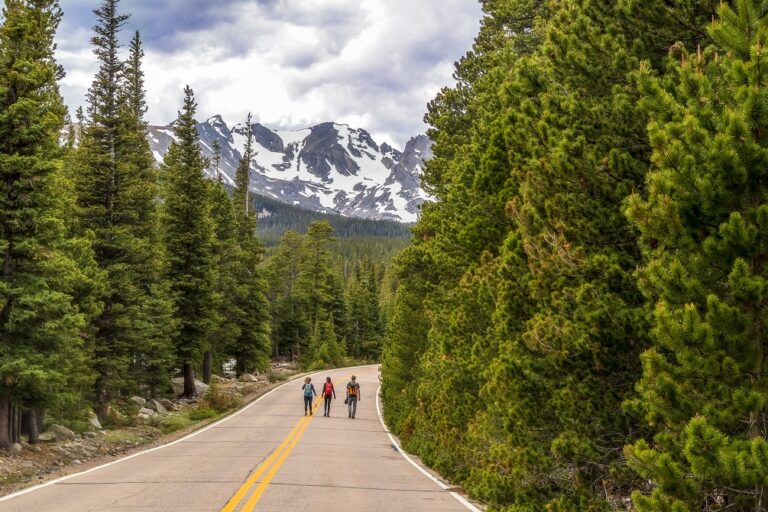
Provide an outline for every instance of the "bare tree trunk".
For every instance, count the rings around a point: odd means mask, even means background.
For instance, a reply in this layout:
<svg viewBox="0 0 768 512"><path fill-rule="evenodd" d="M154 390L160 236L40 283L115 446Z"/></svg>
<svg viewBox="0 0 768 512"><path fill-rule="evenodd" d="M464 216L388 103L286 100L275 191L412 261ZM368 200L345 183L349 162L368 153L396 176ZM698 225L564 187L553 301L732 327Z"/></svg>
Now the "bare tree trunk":
<svg viewBox="0 0 768 512"><path fill-rule="evenodd" d="M18 406L12 405L11 407L12 413L11 417L12 427L12 432L11 439L12 443L20 443L21 439L21 410Z"/></svg>
<svg viewBox="0 0 768 512"><path fill-rule="evenodd" d="M10 426L11 408L10 399L8 396L0 395L0 448L8 449L11 445L11 424Z"/></svg>
<svg viewBox="0 0 768 512"><path fill-rule="evenodd" d="M203 364L203 382L206 384L210 384L212 373L212 352L213 351L209 350L204 353Z"/></svg>
<svg viewBox="0 0 768 512"><path fill-rule="evenodd" d="M195 381L195 373L191 363L184 363L183 371L184 373L184 391L182 396L187 397L194 397L198 395L196 388Z"/></svg>
<svg viewBox="0 0 768 512"><path fill-rule="evenodd" d="M32 406L28 413L28 438L30 444L35 444L39 442L40 426L38 422L39 417L38 412L39 406Z"/></svg>

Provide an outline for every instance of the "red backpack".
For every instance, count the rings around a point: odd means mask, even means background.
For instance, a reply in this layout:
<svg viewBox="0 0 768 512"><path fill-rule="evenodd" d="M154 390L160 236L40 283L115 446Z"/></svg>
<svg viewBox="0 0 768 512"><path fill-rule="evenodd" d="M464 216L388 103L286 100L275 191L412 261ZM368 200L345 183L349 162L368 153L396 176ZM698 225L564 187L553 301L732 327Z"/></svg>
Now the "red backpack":
<svg viewBox="0 0 768 512"><path fill-rule="evenodd" d="M330 383L326 382L324 386L324 395L327 396L332 396L333 392L333 387L332 383Z"/></svg>

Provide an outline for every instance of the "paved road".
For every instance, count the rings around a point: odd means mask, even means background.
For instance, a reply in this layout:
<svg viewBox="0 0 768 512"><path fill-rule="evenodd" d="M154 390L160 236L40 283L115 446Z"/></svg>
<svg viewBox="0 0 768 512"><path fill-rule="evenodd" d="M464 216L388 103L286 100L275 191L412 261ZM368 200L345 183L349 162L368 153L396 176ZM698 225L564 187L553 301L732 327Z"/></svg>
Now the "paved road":
<svg viewBox="0 0 768 512"><path fill-rule="evenodd" d="M315 375L313 379L317 390L326 374L332 376L340 395L333 404L330 418L322 417L322 410L313 417L303 418L301 381L295 381L281 387L235 416L180 441L0 502L0 512L31 511L81 512L90 511L273 511L277 512L402 511L467 511L465 506L404 459L393 446L379 419L376 406L378 374L376 367L340 370ZM344 385L354 370L361 385L362 395L356 420L348 419L343 400Z"/></svg>

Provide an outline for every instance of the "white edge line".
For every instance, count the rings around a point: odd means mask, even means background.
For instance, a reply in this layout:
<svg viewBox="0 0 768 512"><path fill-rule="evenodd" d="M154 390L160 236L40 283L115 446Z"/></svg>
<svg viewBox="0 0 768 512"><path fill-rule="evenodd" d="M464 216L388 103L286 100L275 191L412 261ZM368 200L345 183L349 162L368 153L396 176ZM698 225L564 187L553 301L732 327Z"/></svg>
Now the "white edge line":
<svg viewBox="0 0 768 512"><path fill-rule="evenodd" d="M389 430L383 419L380 406L380 396L381 386L379 386L376 393L376 407L379 418L386 434L390 440L393 446L403 457L403 458L442 489L445 490L449 489L448 485L436 478L411 458L401 447ZM450 490L451 495L468 509L474 512L483 512L478 508L461 495Z"/></svg>
<svg viewBox="0 0 768 512"><path fill-rule="evenodd" d="M295 381L308 375L316 375L332 371L360 368L364 368L366 366L354 366L356 367L341 368L299 375L274 388L242 408L231 414L205 427L195 431L181 438L166 444L142 451L81 472L72 474L7 495L0 498L0 503L14 499L22 496L57 484L128 460L160 450L180 443L205 432L239 415L284 386L291 384Z"/></svg>

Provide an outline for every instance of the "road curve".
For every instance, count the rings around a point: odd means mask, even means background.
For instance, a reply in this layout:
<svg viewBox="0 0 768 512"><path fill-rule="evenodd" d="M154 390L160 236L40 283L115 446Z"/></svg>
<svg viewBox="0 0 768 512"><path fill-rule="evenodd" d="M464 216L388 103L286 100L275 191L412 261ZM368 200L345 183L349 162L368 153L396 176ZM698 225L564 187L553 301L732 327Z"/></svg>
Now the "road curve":
<svg viewBox="0 0 768 512"><path fill-rule="evenodd" d="M405 459L397 450L379 418L376 403L378 373L375 365L351 370L337 370L315 374L312 380L318 390L325 376L332 376L339 396L333 403L330 418L324 418L321 412L310 418L303 418L301 380L290 382L278 388L233 416L173 443L21 493L0 499L0 512L168 511L272 511L276 512L403 511L465 511L472 508ZM358 378L362 392L356 420L348 419L344 403L344 386L353 372Z"/></svg>

